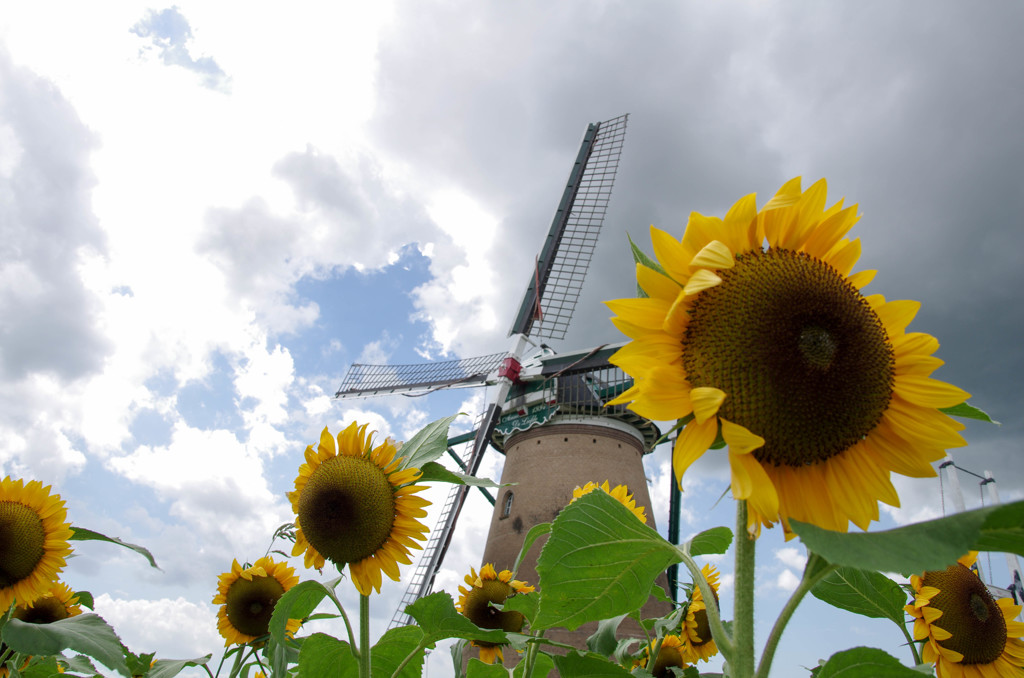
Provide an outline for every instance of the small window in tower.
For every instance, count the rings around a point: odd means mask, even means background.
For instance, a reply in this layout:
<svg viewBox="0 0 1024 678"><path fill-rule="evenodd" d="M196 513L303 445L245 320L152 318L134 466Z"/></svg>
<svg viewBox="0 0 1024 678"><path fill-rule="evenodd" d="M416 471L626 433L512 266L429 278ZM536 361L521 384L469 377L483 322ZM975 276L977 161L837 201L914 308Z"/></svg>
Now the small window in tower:
<svg viewBox="0 0 1024 678"><path fill-rule="evenodd" d="M504 518L508 517L510 514L513 501L513 491L507 491L505 497L502 516L500 517Z"/></svg>

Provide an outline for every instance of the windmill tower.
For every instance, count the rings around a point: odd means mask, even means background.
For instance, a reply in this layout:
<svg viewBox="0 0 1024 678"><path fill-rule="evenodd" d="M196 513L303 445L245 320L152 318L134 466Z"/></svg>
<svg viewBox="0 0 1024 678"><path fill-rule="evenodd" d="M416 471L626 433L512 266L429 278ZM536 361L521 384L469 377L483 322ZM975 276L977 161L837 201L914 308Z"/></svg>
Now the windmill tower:
<svg viewBox="0 0 1024 678"><path fill-rule="evenodd" d="M628 115L589 125L509 334L512 346L508 351L473 358L413 365L352 365L335 397L348 398L487 385L492 395L460 462L465 472L475 474L489 446L506 455L501 483L518 483L499 492L481 563L492 562L498 570L511 568L531 526L552 520L571 499L573 489L590 481L626 484L637 503L653 516L641 457L651 450L660 433L653 423L619 406L603 406L632 384L627 375L607 361L617 347L600 347L557 356L537 341L544 339L562 340L567 332L605 215L622 150ZM469 487L457 486L452 489L392 622L392 627L409 623L404 607L430 592L449 545ZM519 570L518 576L536 584L537 544ZM582 632L564 641L580 645L589 633ZM469 435L448 441L450 446L469 441Z"/></svg>

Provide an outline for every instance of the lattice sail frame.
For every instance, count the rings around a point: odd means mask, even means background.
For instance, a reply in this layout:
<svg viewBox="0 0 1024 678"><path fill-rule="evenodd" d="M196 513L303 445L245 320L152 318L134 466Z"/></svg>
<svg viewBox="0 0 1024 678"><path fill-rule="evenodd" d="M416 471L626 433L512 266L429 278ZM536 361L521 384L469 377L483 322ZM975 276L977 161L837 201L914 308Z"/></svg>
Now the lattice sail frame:
<svg viewBox="0 0 1024 678"><path fill-rule="evenodd" d="M610 120L589 126L579 155L571 173L535 270L528 285L526 295L510 333L557 340L564 339L573 315L600 233L610 200L624 142L628 118L627 114ZM538 287L541 293L537 302Z"/></svg>
<svg viewBox="0 0 1024 678"><path fill-rule="evenodd" d="M395 393L421 391L425 393L444 388L452 388L478 386L487 382L488 376L494 374L508 354L503 352L488 355L456 360L415 364L389 365L352 364L334 397L368 397Z"/></svg>

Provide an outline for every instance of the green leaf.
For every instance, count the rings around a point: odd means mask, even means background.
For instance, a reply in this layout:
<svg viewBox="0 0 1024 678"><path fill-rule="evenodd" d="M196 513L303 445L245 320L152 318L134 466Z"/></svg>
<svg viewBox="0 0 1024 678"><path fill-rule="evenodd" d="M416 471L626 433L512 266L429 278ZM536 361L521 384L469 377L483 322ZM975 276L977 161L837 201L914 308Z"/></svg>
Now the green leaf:
<svg viewBox="0 0 1024 678"><path fill-rule="evenodd" d="M907 595L897 583L877 572L861 570L849 567L842 567L826 575L811 591L815 597L835 607L871 618L885 618L903 626L905 615L903 608L907 601Z"/></svg>
<svg viewBox="0 0 1024 678"><path fill-rule="evenodd" d="M528 531L514 565L513 572L517 572L525 557L535 542L541 537L550 533L551 529L551 523L540 523L535 525Z"/></svg>
<svg viewBox="0 0 1024 678"><path fill-rule="evenodd" d="M131 676L125 661L120 640L112 627L96 614L87 613L46 624L34 624L11 618L4 627L2 633L2 640L15 651L30 655L55 655L67 649L90 656L108 667L126 676Z"/></svg>
<svg viewBox="0 0 1024 678"><path fill-rule="evenodd" d="M88 657L81 655L77 655L63 660L67 665L66 670L75 673L89 675L100 675L94 664L90 661Z"/></svg>
<svg viewBox="0 0 1024 678"><path fill-rule="evenodd" d="M510 671L500 664L489 664L481 661L475 657L469 659L467 667L467 678L508 678Z"/></svg>
<svg viewBox="0 0 1024 678"><path fill-rule="evenodd" d="M1024 555L1024 501L991 507L991 512L986 518L982 526L981 535L974 545L972 550L983 551L991 551Z"/></svg>
<svg viewBox="0 0 1024 678"><path fill-rule="evenodd" d="M535 660L533 676L539 678L548 676L554 668L554 663L552 657L546 653L542 652L537 653ZM514 678L523 678L525 674L526 662L521 660L514 669L513 674Z"/></svg>
<svg viewBox="0 0 1024 678"><path fill-rule="evenodd" d="M277 643L285 644L285 634L287 623L290 619L305 619L317 608L324 598L329 596L333 599L335 595L333 590L340 578L331 581L326 585L318 581L310 580L300 582L284 594L276 603L269 625L269 632Z"/></svg>
<svg viewBox="0 0 1024 678"><path fill-rule="evenodd" d="M176 660L174 659L158 659L149 670L147 674L148 678L172 678L186 668L204 665L210 660L212 655L208 654L200 658Z"/></svg>
<svg viewBox="0 0 1024 678"><path fill-rule="evenodd" d="M390 678L401 663L408 656L415 651L417 652L398 676L402 678L417 678L421 676L424 657L424 648L420 645L425 633L417 626L404 626L388 630L373 647L371 651L371 670L373 678Z"/></svg>
<svg viewBox="0 0 1024 678"><path fill-rule="evenodd" d="M404 458L399 468L415 468L422 469L427 462L435 461L447 451L448 431L451 424L462 412L454 415L437 420L428 424L407 441L403 445L399 452Z"/></svg>
<svg viewBox="0 0 1024 678"><path fill-rule="evenodd" d="M726 527L716 527L704 531L691 538L683 547L686 553L692 557L711 554L725 554L731 544L733 537L732 531Z"/></svg>
<svg viewBox="0 0 1024 678"><path fill-rule="evenodd" d="M921 678L922 674L901 664L898 660L880 649L862 647L858 647L834 654L816 673L816 678Z"/></svg>
<svg viewBox="0 0 1024 678"><path fill-rule="evenodd" d="M561 678L630 678L631 674L620 666L599 655L591 653L583 654L579 652L571 652L564 656L554 656L554 662Z"/></svg>
<svg viewBox="0 0 1024 678"><path fill-rule="evenodd" d="M505 633L500 630L489 630L480 628L457 611L451 595L443 591L421 598L406 608L406 612L417 622L425 635L425 639L429 643L448 638L463 638L469 640L481 640L497 643L508 642Z"/></svg>
<svg viewBox="0 0 1024 678"><path fill-rule="evenodd" d="M298 674L300 678L357 678L359 673L358 661L353 654L349 643L341 641L322 633L315 633L304 639L299 655Z"/></svg>
<svg viewBox="0 0 1024 678"><path fill-rule="evenodd" d="M943 518L884 531L865 533L842 533L828 530L791 519L791 525L808 549L834 564L868 570L896 572L906 575L945 569L970 550L994 550L1024 555L1024 501L954 514Z"/></svg>
<svg viewBox="0 0 1024 678"><path fill-rule="evenodd" d="M502 606L503 611L516 611L522 613L526 618L532 622L536 615L540 594L536 592L521 594L515 594L508 598L506 600Z"/></svg>
<svg viewBox="0 0 1024 678"><path fill-rule="evenodd" d="M56 657L51 656L49 657L33 657L29 666L20 672L22 678L49 678L62 675L58 665Z"/></svg>
<svg viewBox="0 0 1024 678"><path fill-rule="evenodd" d="M640 609L647 601L655 578L671 564L682 560L679 551L610 495L598 490L585 495L562 510L553 523L551 534L538 559L539 589L543 592L533 629L542 629L563 626L573 630L588 621L596 621Z"/></svg>
<svg viewBox="0 0 1024 678"><path fill-rule="evenodd" d="M620 624L628 616L628 612L620 615L599 621L597 630L586 641L587 647L590 651L608 657L613 655L618 644L616 636L616 632Z"/></svg>
<svg viewBox="0 0 1024 678"><path fill-rule="evenodd" d="M72 526L73 533L68 540L85 541L101 541L118 545L136 552L145 557L153 568L160 569L153 556L149 550L141 546L125 542L118 538L110 537L88 529L75 526Z"/></svg>
<svg viewBox="0 0 1024 678"><path fill-rule="evenodd" d="M667 276L668 274L658 261L652 258L644 252L632 241L631 237L627 232L627 237L629 241L631 250L635 263L641 264Z"/></svg>
<svg viewBox="0 0 1024 678"><path fill-rule="evenodd" d="M466 485L491 488L503 487L491 479L473 476L451 471L442 465L436 462L431 461L426 463L421 467L422 475L416 482L444 482L459 485Z"/></svg>
<svg viewBox="0 0 1024 678"><path fill-rule="evenodd" d="M87 591L76 591L75 594L78 599L78 604L84 606L90 610L94 609L94 599L91 593Z"/></svg>
<svg viewBox="0 0 1024 678"><path fill-rule="evenodd" d="M979 408L973 406L966 402L955 406L937 409L950 416L978 420L1000 425L1000 422L994 420L985 412Z"/></svg>

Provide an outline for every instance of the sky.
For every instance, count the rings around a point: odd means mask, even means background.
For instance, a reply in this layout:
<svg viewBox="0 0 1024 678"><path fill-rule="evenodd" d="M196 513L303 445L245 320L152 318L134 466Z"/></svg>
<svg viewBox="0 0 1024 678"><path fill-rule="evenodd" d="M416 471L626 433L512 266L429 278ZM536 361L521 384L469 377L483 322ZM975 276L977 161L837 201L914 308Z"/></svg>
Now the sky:
<svg viewBox="0 0 1024 678"><path fill-rule="evenodd" d="M635 289L626 233L649 251L648 224L680 235L690 211L721 216L737 198L756 191L761 206L789 177L828 178L830 197L860 204L861 269L879 269L867 292L923 302L911 329L936 335L945 363L935 376L966 389L1001 425L969 424L955 462L974 473L993 472L1003 501L1024 498L1022 356L1024 268L1019 265L1024 164L1024 76L1017 47L1024 11L1019 3L869 2L422 2L246 4L184 0L175 5L14 1L0 18L0 472L49 483L66 500L71 523L145 545L157 556L160 572L129 551L81 543L64 573L69 586L94 592L98 609L131 648L177 658L221 653L212 601L219 572L264 555L275 527L293 519L287 499L306 445L354 420L402 440L432 419L481 407L485 393L463 390L425 396L336 401L332 397L350 363L450 359L506 350L509 328L586 124L630 113L626 143L604 230L563 351L621 340L601 300L631 296ZM906 663L910 656L890 622L853 617L811 599L796 613L776 657L777 677L852 645L880 646ZM758 542L758 647L799 576L804 550L774 530ZM715 503L729 481L724 455L708 454L692 467L684 482L684 535L733 521L731 502ZM491 508L474 492L437 585L453 593L470 566L477 567ZM902 508L884 509L880 529L941 515L952 499L937 479L897 479ZM668 451L660 448L645 460L657 522L664 532L668 501ZM374 633L383 632L405 587L391 583L374 602ZM731 606L731 554L720 560L723 606ZM981 505L976 478L960 475L967 507ZM429 676L450 674L443 649L428 660ZM480 473L500 476L501 457L491 453ZM350 610L358 598L342 584Z"/></svg>

